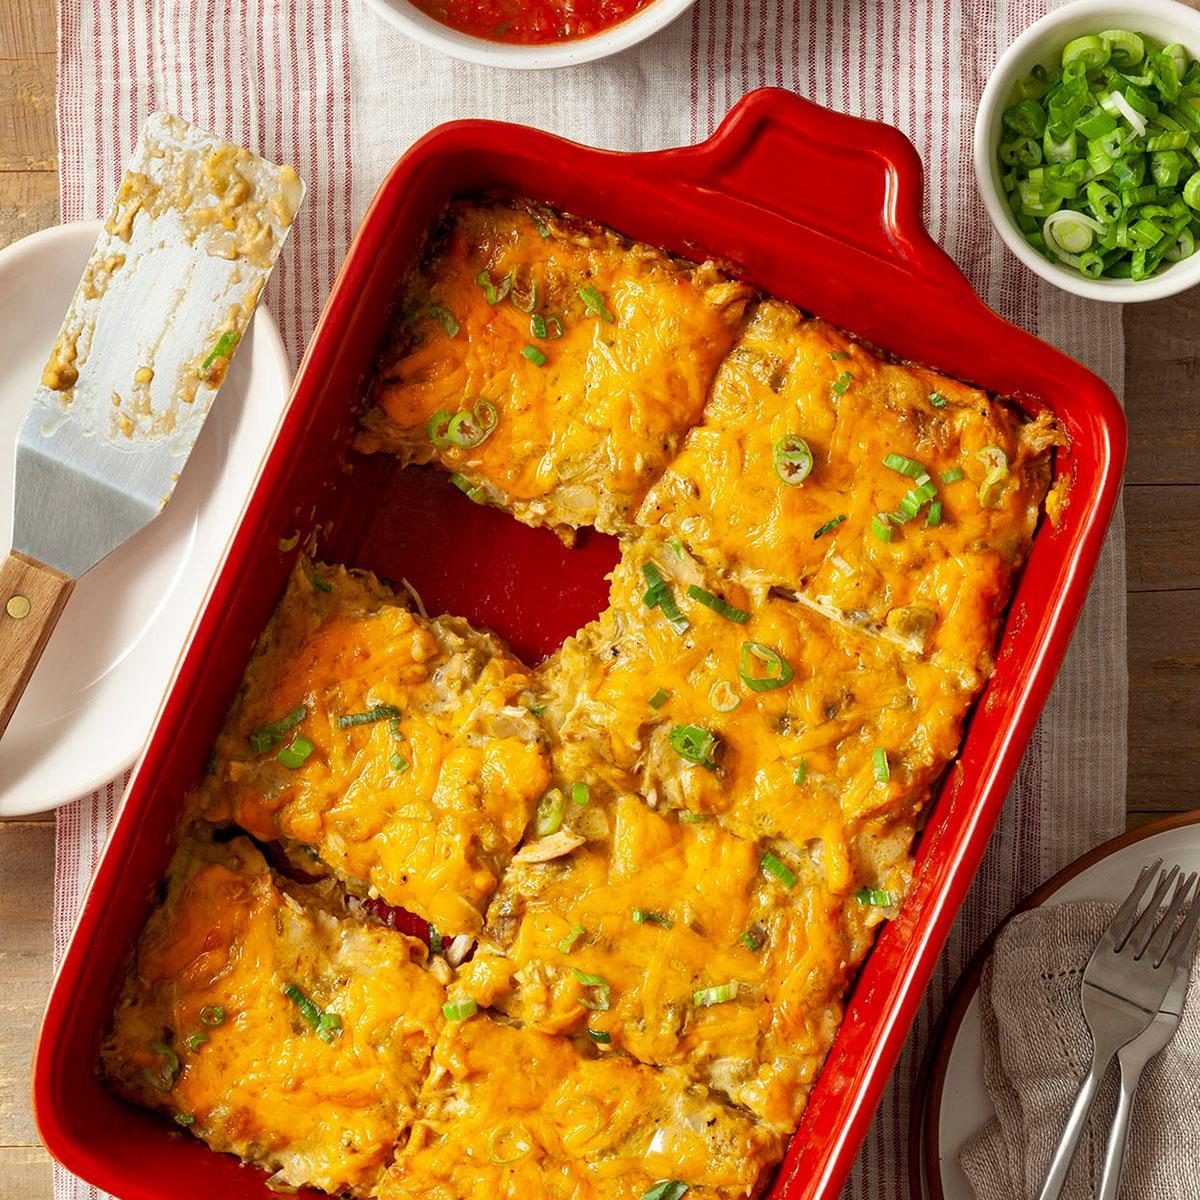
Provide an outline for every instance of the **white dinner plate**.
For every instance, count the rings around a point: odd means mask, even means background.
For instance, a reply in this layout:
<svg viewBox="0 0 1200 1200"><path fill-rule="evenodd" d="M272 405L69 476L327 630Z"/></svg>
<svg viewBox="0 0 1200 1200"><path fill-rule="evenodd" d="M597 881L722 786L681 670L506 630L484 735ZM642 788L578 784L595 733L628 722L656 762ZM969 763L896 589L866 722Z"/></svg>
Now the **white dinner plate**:
<svg viewBox="0 0 1200 1200"><path fill-rule="evenodd" d="M928 1200L975 1200L974 1193L959 1164L959 1155L966 1141L996 1115L983 1082L983 1055L977 990L978 974L975 963L964 977L964 990L952 1004L943 1034L951 1043L937 1046L920 1139L921 1195ZM1090 900L1118 903L1130 892L1141 868L1156 857L1185 871L1200 871L1200 812L1169 820L1166 828L1149 827L1133 838L1118 838L1111 851L1098 856L1080 871L1070 866L1044 889L1043 906ZM930 1122L937 1127L936 1154L929 1153Z"/></svg>
<svg viewBox="0 0 1200 1200"><path fill-rule="evenodd" d="M57 807L114 778L130 766L143 747L166 686L285 407L290 390L291 368L273 319L260 307L196 444L173 497L161 516L81 578L0 744L0 816L25 814ZM20 423L101 225L88 221L39 232L0 251L0 549L11 545L14 451Z"/></svg>

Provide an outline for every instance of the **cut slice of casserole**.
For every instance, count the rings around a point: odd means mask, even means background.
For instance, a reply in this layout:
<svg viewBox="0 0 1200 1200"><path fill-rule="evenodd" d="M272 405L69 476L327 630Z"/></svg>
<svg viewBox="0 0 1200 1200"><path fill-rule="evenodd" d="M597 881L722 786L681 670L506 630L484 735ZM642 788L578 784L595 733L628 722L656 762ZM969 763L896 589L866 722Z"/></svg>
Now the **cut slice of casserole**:
<svg viewBox="0 0 1200 1200"><path fill-rule="evenodd" d="M385 357L357 445L362 451L390 450L406 463L438 462L457 474L472 497L504 507L525 524L554 526L562 534L588 524L610 533L623 533L642 498L700 415L713 375L733 340L750 290L709 263L697 266L619 237L610 230L523 204L465 202L450 207L425 265L405 286L403 315L394 347Z"/></svg>
<svg viewBox="0 0 1200 1200"><path fill-rule="evenodd" d="M318 895L275 879L259 851L245 838L215 843L196 826L186 830L167 877L165 899L152 915L140 940L102 1052L102 1069L113 1087L128 1100L166 1114L214 1148L276 1172L278 1184L318 1187L332 1194L372 1195L400 1135L409 1127L435 1039L442 1025L443 987L421 966L426 950L420 941L325 910Z"/></svg>
<svg viewBox="0 0 1200 1200"><path fill-rule="evenodd" d="M689 1200L740 1200L757 1194L782 1150L780 1139L674 1071L656 1071L625 1059L593 1054L565 1039L507 1026L481 1014L447 1025L434 1051L432 1070L421 1095L418 1120L380 1188L380 1200L642 1200L662 1180L679 1180Z"/></svg>
<svg viewBox="0 0 1200 1200"><path fill-rule="evenodd" d="M528 672L496 637L453 617L423 618L371 576L300 560L249 665L199 797L200 810L211 822L231 822L264 841L282 838L305 848L356 891L412 911L448 935L477 932L482 910L548 781L548 760L539 728L522 699L530 685Z"/></svg>
<svg viewBox="0 0 1200 1200"><path fill-rule="evenodd" d="M703 418L641 508L639 521L681 538L687 548L711 567L732 573L758 594L780 586L837 619L883 636L956 672L972 688L987 676L1014 574L1027 555L1050 476L1050 448L1059 437L1047 417L1023 423L1017 411L974 389L928 370L883 361L839 331L776 300L763 302L718 372Z"/></svg>

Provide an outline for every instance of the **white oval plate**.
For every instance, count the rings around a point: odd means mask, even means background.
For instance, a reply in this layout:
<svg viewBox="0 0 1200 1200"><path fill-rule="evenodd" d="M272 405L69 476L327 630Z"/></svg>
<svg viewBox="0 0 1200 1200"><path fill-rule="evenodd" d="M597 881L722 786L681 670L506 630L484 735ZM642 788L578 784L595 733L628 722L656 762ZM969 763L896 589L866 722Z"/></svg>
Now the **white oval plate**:
<svg viewBox="0 0 1200 1200"><path fill-rule="evenodd" d="M975 1194L958 1162L964 1143L996 1115L983 1081L983 1054L976 980L957 1029L951 1032L953 1043L946 1061L944 1080L937 1112L925 1112L925 1120L937 1121L940 1194L946 1200L975 1200ZM1131 889L1142 866L1160 856L1166 864L1178 864L1182 872L1200 870L1200 815L1189 823L1155 832L1152 828L1136 840L1118 839L1122 844L1061 884L1042 901L1043 906L1090 900L1120 903ZM930 1187L926 1162L922 1153L921 1174L922 1195L927 1199L939 1194L938 1190Z"/></svg>
<svg viewBox="0 0 1200 1200"><path fill-rule="evenodd" d="M0 816L21 815L57 807L111 780L130 766L143 747L164 691L287 402L291 368L272 317L260 306L164 514L81 578L0 744ZM14 451L20 423L101 225L96 221L43 230L0 252L0 549L11 545Z"/></svg>

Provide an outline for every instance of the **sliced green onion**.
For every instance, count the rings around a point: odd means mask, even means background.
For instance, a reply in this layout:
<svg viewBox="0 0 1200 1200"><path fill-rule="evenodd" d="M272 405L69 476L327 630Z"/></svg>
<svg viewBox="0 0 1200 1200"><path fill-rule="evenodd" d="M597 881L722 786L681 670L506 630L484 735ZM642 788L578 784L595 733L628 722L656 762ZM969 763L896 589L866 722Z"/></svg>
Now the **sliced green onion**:
<svg viewBox="0 0 1200 1200"><path fill-rule="evenodd" d="M689 1189L689 1185L677 1180L664 1180L656 1183L641 1196L639 1200L681 1200Z"/></svg>
<svg viewBox="0 0 1200 1200"><path fill-rule="evenodd" d="M672 728L669 734L669 740L672 747L684 760L712 771L716 767L715 756L718 745L717 739L712 732L697 725L677 725Z"/></svg>
<svg viewBox="0 0 1200 1200"><path fill-rule="evenodd" d="M786 888L791 889L797 883L797 876L777 855L769 851L763 854L760 865L763 871L771 875L784 884Z"/></svg>
<svg viewBox="0 0 1200 1200"><path fill-rule="evenodd" d="M402 756L399 752L394 751L389 756L389 764L396 773L401 775L408 771L411 765L407 759Z"/></svg>
<svg viewBox="0 0 1200 1200"><path fill-rule="evenodd" d="M895 453L889 453L884 458L883 465L889 469L915 479L921 475L927 474L925 467L914 459Z"/></svg>
<svg viewBox="0 0 1200 1200"><path fill-rule="evenodd" d="M787 434L776 441L773 448L773 460L776 474L787 486L797 486L803 482L811 472L813 467L813 457L807 442L797 434Z"/></svg>
<svg viewBox="0 0 1200 1200"><path fill-rule="evenodd" d="M1074 39L1067 44L1062 53L1062 62L1064 66L1076 58L1082 58L1088 70L1097 70L1109 61L1111 51L1104 40L1098 36L1089 35Z"/></svg>
<svg viewBox="0 0 1200 1200"><path fill-rule="evenodd" d="M877 513L872 517L871 530L876 539L886 543L894 540L894 530L888 513Z"/></svg>
<svg viewBox="0 0 1200 1200"><path fill-rule="evenodd" d="M484 289L486 302L493 306L504 300L511 292L514 280L512 271L505 275L498 286L493 285L489 271L485 267L476 277L476 283Z"/></svg>
<svg viewBox="0 0 1200 1200"><path fill-rule="evenodd" d="M608 1011L611 1005L610 995L611 991L611 986L603 976L583 972L573 967L572 972L577 981L593 993L589 995L584 995L579 998L579 1003L591 1011Z"/></svg>
<svg viewBox="0 0 1200 1200"><path fill-rule="evenodd" d="M281 748L277 755L277 761L286 768L297 769L304 764L314 751L315 747L312 741L301 735L297 735L289 746Z"/></svg>
<svg viewBox="0 0 1200 1200"><path fill-rule="evenodd" d="M616 317L606 306L604 298L598 290L590 285L578 289L578 294L588 312L608 322L615 322Z"/></svg>
<svg viewBox="0 0 1200 1200"><path fill-rule="evenodd" d="M835 529L841 524L847 520L847 514L839 514L818 528L813 535L813 540L816 540Z"/></svg>
<svg viewBox="0 0 1200 1200"><path fill-rule="evenodd" d="M337 719L337 725L339 729L346 729L402 717L402 711L393 705L383 704L378 704L364 711L340 715Z"/></svg>
<svg viewBox="0 0 1200 1200"><path fill-rule="evenodd" d="M171 1090L179 1077L182 1067L178 1054L167 1044L158 1041L148 1044L148 1050L163 1060L155 1071L147 1067L143 1067L143 1076L148 1084L157 1090L165 1092Z"/></svg>
<svg viewBox="0 0 1200 1200"><path fill-rule="evenodd" d="M517 310L527 315L532 314L538 306L540 291L538 284L533 280L530 290L527 294L520 294L514 286L509 296L510 302Z"/></svg>
<svg viewBox="0 0 1200 1200"><path fill-rule="evenodd" d="M229 358L238 341L238 334L233 331L225 331L218 338L212 349L201 365L201 372L207 372L218 358Z"/></svg>
<svg viewBox="0 0 1200 1200"><path fill-rule="evenodd" d="M947 407L948 402L947 398L941 392L934 391L929 394L929 401L932 406L939 409Z"/></svg>
<svg viewBox="0 0 1200 1200"><path fill-rule="evenodd" d="M447 1021L458 1022L468 1019L478 1011L477 1002L472 998L468 997L461 1000L444 1002L442 1006L442 1012Z"/></svg>
<svg viewBox="0 0 1200 1200"><path fill-rule="evenodd" d="M698 1007L708 1007L735 999L738 993L738 981L731 981L724 984L700 989L693 992L693 1004Z"/></svg>
<svg viewBox="0 0 1200 1200"><path fill-rule="evenodd" d="M534 313L530 320L530 331L532 336L541 340L556 340L562 337L564 332L561 319L554 315L545 315Z"/></svg>
<svg viewBox="0 0 1200 1200"><path fill-rule="evenodd" d="M877 907L891 907L896 903L896 899L891 892L884 890L879 890L867 888L863 888L856 893L855 898L859 904Z"/></svg>
<svg viewBox="0 0 1200 1200"><path fill-rule="evenodd" d="M670 697L670 692L666 689L660 687L650 696L648 702L651 707L657 710L663 706Z"/></svg>
<svg viewBox="0 0 1200 1200"><path fill-rule="evenodd" d="M696 812L689 810L680 810L678 814L678 818L680 822L691 824L707 823L711 819L709 814Z"/></svg>
<svg viewBox="0 0 1200 1200"><path fill-rule="evenodd" d="M188 1049L193 1052L198 1051L201 1046L209 1041L209 1035L202 1032L191 1034L186 1040L186 1044Z"/></svg>
<svg viewBox="0 0 1200 1200"><path fill-rule="evenodd" d="M541 798L535 811L534 832L540 838L551 836L561 828L566 810L566 798L559 788L550 788Z"/></svg>
<svg viewBox="0 0 1200 1200"><path fill-rule="evenodd" d="M753 691L763 692L777 689L789 683L795 675L792 667L775 649L762 643L747 641L742 644L739 663L739 674L744 684ZM765 668L765 674L759 673Z"/></svg>
<svg viewBox="0 0 1200 1200"><path fill-rule="evenodd" d="M199 1019L202 1024L211 1028L220 1027L226 1019L226 1009L220 1005L206 1005L199 1011Z"/></svg>
<svg viewBox="0 0 1200 1200"><path fill-rule="evenodd" d="M1102 32L1099 36L1108 49L1112 65L1122 71L1141 63L1145 53L1145 43L1139 35L1128 30L1114 29Z"/></svg>
<svg viewBox="0 0 1200 1200"><path fill-rule="evenodd" d="M725 679L715 681L709 692L709 702L715 711L723 713L731 712L740 706L741 700L730 681Z"/></svg>
<svg viewBox="0 0 1200 1200"><path fill-rule="evenodd" d="M460 473L454 473L449 477L451 483L468 497L473 502L482 505L486 505L488 501L486 492L480 487L474 484Z"/></svg>
<svg viewBox="0 0 1200 1200"><path fill-rule="evenodd" d="M943 515L943 502L940 500L935 500L930 505L927 515L925 524L927 528L935 527L941 524Z"/></svg>
<svg viewBox="0 0 1200 1200"><path fill-rule="evenodd" d="M946 485L956 482L965 478L965 471L959 467L955 467L942 472L940 476L941 482Z"/></svg>
<svg viewBox="0 0 1200 1200"><path fill-rule="evenodd" d="M632 919L635 924L652 924L665 929L670 929L674 926L671 918L656 912L635 907L632 911Z"/></svg>
<svg viewBox="0 0 1200 1200"><path fill-rule="evenodd" d="M651 561L642 564L641 571L648 586L643 598L645 605L649 608L659 607L674 631L679 634L686 632L691 625L679 609L670 586L666 581L657 565Z"/></svg>
<svg viewBox="0 0 1200 1200"><path fill-rule="evenodd" d="M251 749L258 753L268 751L281 742L285 733L299 725L308 715L307 705L302 705L275 721L259 727L249 734L248 739Z"/></svg>
<svg viewBox="0 0 1200 1200"><path fill-rule="evenodd" d="M761 950L766 941L766 934L761 929L754 927L743 932L739 938L739 942L752 952L756 953Z"/></svg>
<svg viewBox="0 0 1200 1200"><path fill-rule="evenodd" d="M608 1032L600 1030L596 1030L589 1027L585 1030L588 1036L594 1043L605 1045L610 1044L612 1040L611 1036Z"/></svg>
<svg viewBox="0 0 1200 1200"><path fill-rule="evenodd" d="M571 792L571 797L572 803L578 806L584 806L588 804L590 799L590 786L585 782L577 782L572 785Z"/></svg>
<svg viewBox="0 0 1200 1200"><path fill-rule="evenodd" d="M175 1123L181 1126L186 1127L193 1125L196 1119L192 1114L177 1113L172 1116Z"/></svg>
<svg viewBox="0 0 1200 1200"><path fill-rule="evenodd" d="M746 624L750 618L749 612L728 604L724 599L696 585L688 585L687 595L730 621L740 624Z"/></svg>
<svg viewBox="0 0 1200 1200"><path fill-rule="evenodd" d="M585 928L579 924L572 924L569 934L562 939L557 944L557 948L563 955L570 954L576 944L586 933Z"/></svg>
<svg viewBox="0 0 1200 1200"><path fill-rule="evenodd" d="M797 785L801 785L805 782L808 772L807 759L801 758L800 762L793 772L793 782Z"/></svg>
<svg viewBox="0 0 1200 1200"><path fill-rule="evenodd" d="M314 574L309 573L307 577L310 584L314 589L323 593L331 593L333 589L331 585Z"/></svg>
<svg viewBox="0 0 1200 1200"><path fill-rule="evenodd" d="M528 343L521 351L522 356L536 366L541 367L545 366L548 360L546 354L538 348Z"/></svg>
<svg viewBox="0 0 1200 1200"><path fill-rule="evenodd" d="M848 352L838 350L829 353L829 357L832 361L836 361L848 359L850 356Z"/></svg>
<svg viewBox="0 0 1200 1200"><path fill-rule="evenodd" d="M854 376L848 371L843 371L834 382L831 386L831 390L834 395L839 397L844 395L854 381Z"/></svg>
<svg viewBox="0 0 1200 1200"><path fill-rule="evenodd" d="M883 784L888 782L890 778L890 767L887 752L883 747L875 747L872 756L874 777L877 783Z"/></svg>

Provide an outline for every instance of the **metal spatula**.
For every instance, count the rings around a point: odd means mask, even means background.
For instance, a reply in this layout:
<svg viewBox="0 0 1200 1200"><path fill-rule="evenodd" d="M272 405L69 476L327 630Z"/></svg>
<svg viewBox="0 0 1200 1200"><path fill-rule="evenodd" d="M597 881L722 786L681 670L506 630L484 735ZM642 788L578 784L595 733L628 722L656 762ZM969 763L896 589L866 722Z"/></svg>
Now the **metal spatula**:
<svg viewBox="0 0 1200 1200"><path fill-rule="evenodd" d="M275 165L169 114L149 117L73 299L20 432L16 457L13 550L0 568L0 736L6 727L78 577L155 518L170 498L303 198L304 187L292 168Z"/></svg>

